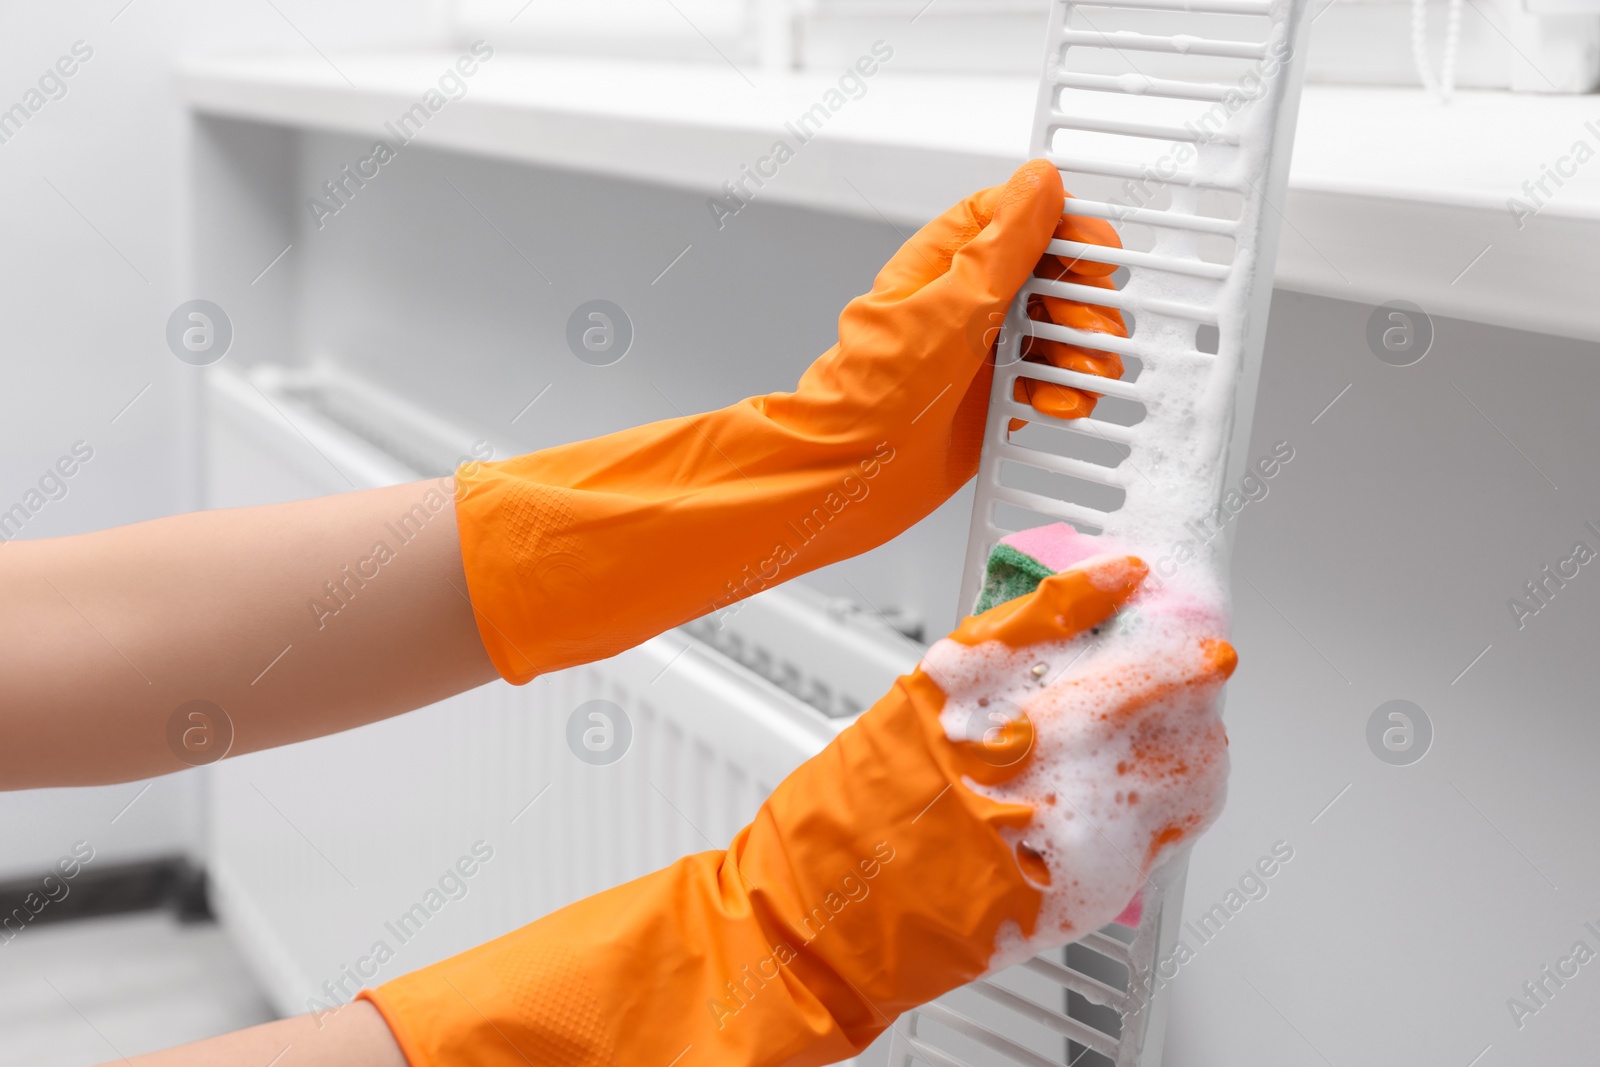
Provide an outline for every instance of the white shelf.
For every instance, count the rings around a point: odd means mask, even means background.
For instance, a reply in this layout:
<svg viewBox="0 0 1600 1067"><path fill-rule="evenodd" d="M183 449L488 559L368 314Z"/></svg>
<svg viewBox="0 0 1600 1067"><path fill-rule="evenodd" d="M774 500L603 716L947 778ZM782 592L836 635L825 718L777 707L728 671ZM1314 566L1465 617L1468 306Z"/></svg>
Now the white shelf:
<svg viewBox="0 0 1600 1067"><path fill-rule="evenodd" d="M473 75L465 96L444 106L418 135L418 144L677 186L711 194L770 151L777 137L797 140L783 128L819 101L836 78L802 75L764 77L752 71L755 88L732 68L643 61L575 60L500 52ZM864 97L847 102L758 195L761 199L919 224L969 192L1003 179L1026 147L1035 89L1024 81L1006 78L942 79L882 73L868 80ZM418 100L457 56L457 52L331 56L354 88L323 60L273 57L189 64L182 73L183 86L196 111L395 140L382 129Z"/></svg>
<svg viewBox="0 0 1600 1067"><path fill-rule="evenodd" d="M1591 340L1600 340L1600 216L1600 159L1589 160L1520 230L1506 204L1510 197L1526 198L1522 183L1540 178L1542 164L1555 164L1580 138L1600 152L1600 113L1595 96L1554 96L1482 91L1459 93L1449 105L1439 105L1416 90L1308 86L1303 97L1278 266L1278 283L1286 288L1358 300L1410 299L1433 313Z"/></svg>
<svg viewBox="0 0 1600 1067"><path fill-rule="evenodd" d="M1434 313L1600 341L1600 160L1591 160L1519 231L1505 203L1581 139L1600 150L1600 115L1589 98L1462 92L1450 105L1438 105L1414 90L1307 86L1303 101L1278 271L1282 287L1361 301L1408 299ZM417 137L417 144L693 189L711 195L791 133L785 128L820 100L837 76L813 73L744 76L728 67L535 56L502 51L470 77L466 94L435 113ZM910 75L886 67L866 82L866 94L845 103L758 194L756 198L916 225L974 189L1001 181L1024 156L1036 90L1031 78ZM181 85L194 110L208 114L395 140L384 128L420 99L459 52L336 54L329 59L279 56L192 61L181 70Z"/></svg>

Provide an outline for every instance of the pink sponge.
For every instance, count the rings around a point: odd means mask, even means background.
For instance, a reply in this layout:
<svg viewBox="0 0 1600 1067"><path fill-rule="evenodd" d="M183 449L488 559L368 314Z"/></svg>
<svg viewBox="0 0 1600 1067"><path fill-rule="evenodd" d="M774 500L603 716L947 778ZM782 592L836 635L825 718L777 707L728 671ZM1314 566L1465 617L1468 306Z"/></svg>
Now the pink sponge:
<svg viewBox="0 0 1600 1067"><path fill-rule="evenodd" d="M1098 545L1096 539L1082 534L1068 523L1058 523L1016 532L1002 539L1001 543L1032 558L1053 572L1058 572L1105 550Z"/></svg>

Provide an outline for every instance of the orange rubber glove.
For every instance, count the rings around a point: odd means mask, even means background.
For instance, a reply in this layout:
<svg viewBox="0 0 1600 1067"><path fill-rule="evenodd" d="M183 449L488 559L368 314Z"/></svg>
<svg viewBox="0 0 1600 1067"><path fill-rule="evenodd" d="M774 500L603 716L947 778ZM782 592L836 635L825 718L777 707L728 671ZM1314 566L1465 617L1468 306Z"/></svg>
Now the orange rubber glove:
<svg viewBox="0 0 1600 1067"><path fill-rule="evenodd" d="M1117 309L1040 294L1029 299L1028 317L1072 328L1128 337L1125 322ZM1023 360L1105 377L1120 378L1124 370L1119 355L1043 338L1029 337L1023 342ZM1013 386L1013 399L1061 419L1085 417L1092 412L1099 395L1055 383L1019 378ZM1036 273L1043 278L1099 288L1114 289L1111 278L1116 266L1050 255ZM1114 232L1103 220L1067 215L1061 219L1053 235L1057 239L1120 247ZM1009 428L1015 433L1025 421L1012 419Z"/></svg>
<svg viewBox="0 0 1600 1067"><path fill-rule="evenodd" d="M755 397L711 413L665 421L496 463L464 466L457 474L457 517L468 588L483 642L501 676L519 685L542 673L609 656L662 631L798 575L876 547L925 516L975 475L993 370L989 352L1008 303L1037 264L1058 226L1085 240L1114 245L1115 232L1100 220L1062 219L1060 173L1042 160L1022 166L1006 185L973 195L918 231L881 270L871 292L851 302L839 318L839 343L809 368L794 392Z"/></svg>
<svg viewBox="0 0 1600 1067"><path fill-rule="evenodd" d="M1203 829L1220 806L1227 745L1215 712L1216 694L1235 664L1232 648L1192 627L1185 637L1163 638L1158 626L1120 652L1114 626L1103 640L1075 636L1106 621L1134 592L1147 570L1133 557L1101 556L1046 579L1036 591L971 618L929 654L1053 661L1062 676L1036 688L1017 715L949 725L943 683L965 700L985 683L979 677L937 679L919 668L779 786L726 852L705 852L557 911L511 934L361 994L381 1011L412 1067L754 1067L829 1063L858 1052L903 1012L994 969L1111 921L1169 849ZM998 795L1011 783L1047 780L1054 773L1063 783L1039 802L1058 814L1072 804L1082 817L1063 820Z"/></svg>

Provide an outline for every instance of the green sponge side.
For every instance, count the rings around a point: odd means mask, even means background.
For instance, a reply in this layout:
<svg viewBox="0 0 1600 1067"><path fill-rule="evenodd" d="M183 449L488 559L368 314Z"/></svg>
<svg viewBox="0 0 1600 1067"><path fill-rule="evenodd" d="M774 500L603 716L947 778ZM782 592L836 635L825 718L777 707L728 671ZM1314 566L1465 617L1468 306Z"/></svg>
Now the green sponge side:
<svg viewBox="0 0 1600 1067"><path fill-rule="evenodd" d="M999 543L991 552L988 560L984 584L972 613L977 615L993 606L1033 592L1042 581L1054 572L1034 558L1004 543Z"/></svg>

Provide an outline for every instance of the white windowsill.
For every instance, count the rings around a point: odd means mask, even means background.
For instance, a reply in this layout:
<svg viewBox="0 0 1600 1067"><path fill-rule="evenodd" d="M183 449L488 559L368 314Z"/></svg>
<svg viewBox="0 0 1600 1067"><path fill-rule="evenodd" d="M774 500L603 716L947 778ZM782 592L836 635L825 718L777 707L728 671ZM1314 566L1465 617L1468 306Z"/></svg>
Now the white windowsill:
<svg viewBox="0 0 1600 1067"><path fill-rule="evenodd" d="M1593 98L1473 92L1441 107L1414 90L1307 86L1303 100L1278 267L1279 286L1360 301L1409 299L1434 313L1600 341L1600 159L1588 161L1520 231L1505 203L1581 138L1600 150L1600 109ZM431 117L416 143L440 148L714 192L755 160L836 81L826 73L744 77L728 67L534 56L500 52L468 81L468 92ZM916 225L972 190L1002 180L1025 154L1036 89L1030 78L915 76L885 68L759 194L764 199ZM196 112L377 138L449 68L459 52L337 54L330 59L274 56L191 61L180 72L182 88Z"/></svg>

